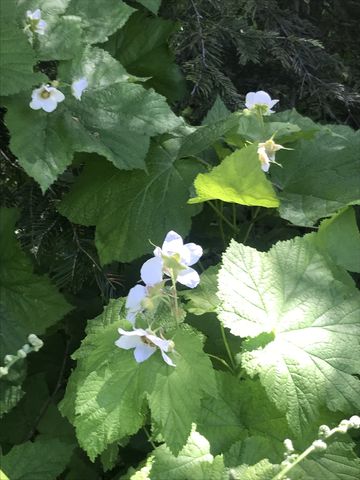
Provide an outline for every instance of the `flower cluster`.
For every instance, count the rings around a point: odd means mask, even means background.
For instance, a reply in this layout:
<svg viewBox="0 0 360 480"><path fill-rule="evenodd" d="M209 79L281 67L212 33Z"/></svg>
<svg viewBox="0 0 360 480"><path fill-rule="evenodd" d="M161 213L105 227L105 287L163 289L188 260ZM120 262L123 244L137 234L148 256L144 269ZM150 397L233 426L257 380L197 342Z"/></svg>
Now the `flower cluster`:
<svg viewBox="0 0 360 480"><path fill-rule="evenodd" d="M270 164L273 163L280 165L275 160L275 154L278 150L283 149L287 149L281 145L274 142L272 138L260 144L259 142L257 151L261 165L261 169L265 172L269 172Z"/></svg>
<svg viewBox="0 0 360 480"><path fill-rule="evenodd" d="M44 35L47 27L47 23L41 18L41 9L37 9L32 12L33 11L29 10L26 13L26 17L27 27L32 33L36 33L40 35Z"/></svg>
<svg viewBox="0 0 360 480"><path fill-rule="evenodd" d="M127 320L135 327L136 317L151 306L153 297L161 291L166 281L165 276L170 278L174 287L177 282L194 289L200 281L199 275L191 266L199 260L203 252L201 247L193 243L184 244L182 238L175 231L169 231L162 246L154 249L154 256L143 264L140 271L141 279L145 285L137 285L130 289L126 302ZM114 343L119 347L125 349L134 348L134 357L138 363L143 362L159 349L164 360L169 366L176 366L166 353L173 351L175 345L172 341L158 337L149 329L134 328L132 331L126 331L120 328L119 332L122 336Z"/></svg>

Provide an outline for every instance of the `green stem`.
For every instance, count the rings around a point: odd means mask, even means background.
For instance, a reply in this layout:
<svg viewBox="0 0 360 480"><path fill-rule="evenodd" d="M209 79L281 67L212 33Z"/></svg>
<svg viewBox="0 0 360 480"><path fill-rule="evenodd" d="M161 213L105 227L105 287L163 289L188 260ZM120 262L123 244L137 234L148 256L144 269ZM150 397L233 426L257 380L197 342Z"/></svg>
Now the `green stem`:
<svg viewBox="0 0 360 480"><path fill-rule="evenodd" d="M149 442L153 448L154 449L156 449L156 446L153 441L150 434L149 433L146 427L144 426L143 425L143 429Z"/></svg>
<svg viewBox="0 0 360 480"><path fill-rule="evenodd" d="M226 336L224 328L221 322L220 325L221 333L225 348L227 352L233 371L234 370L236 369L236 365L234 360L232 354L230 347L226 338Z"/></svg>
<svg viewBox="0 0 360 480"><path fill-rule="evenodd" d="M236 233L238 233L238 229L236 228L234 228L234 226L223 214L211 201L207 201L210 206L224 223L225 223Z"/></svg>
<svg viewBox="0 0 360 480"><path fill-rule="evenodd" d="M256 219L260 210L260 207L257 207L256 209L253 217L249 224L249 225L245 233L242 243L245 244L254 226L255 222Z"/></svg>
<svg viewBox="0 0 360 480"><path fill-rule="evenodd" d="M237 221L236 210L236 206L233 202L232 204L232 218L233 228L237 230Z"/></svg>
<svg viewBox="0 0 360 480"><path fill-rule="evenodd" d="M279 480L283 479L286 474L295 466L316 449L312 446L312 445L306 449L302 454L298 456L296 460L287 466L276 475L272 480Z"/></svg>
<svg viewBox="0 0 360 480"><path fill-rule="evenodd" d="M176 286L176 279L173 270L171 270L171 274L172 288L173 293L172 297L174 301L174 311L176 322L177 327L179 324L178 319L179 321L179 311L178 298Z"/></svg>
<svg viewBox="0 0 360 480"><path fill-rule="evenodd" d="M215 355L208 353L208 356L217 360L222 364L233 374L234 372L231 366L223 359Z"/></svg>

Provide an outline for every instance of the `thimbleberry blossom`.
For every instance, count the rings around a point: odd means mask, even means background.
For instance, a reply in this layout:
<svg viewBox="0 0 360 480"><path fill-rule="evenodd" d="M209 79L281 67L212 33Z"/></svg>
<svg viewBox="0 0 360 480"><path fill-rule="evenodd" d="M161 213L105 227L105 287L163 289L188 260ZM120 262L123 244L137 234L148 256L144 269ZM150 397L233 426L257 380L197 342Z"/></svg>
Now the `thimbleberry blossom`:
<svg viewBox="0 0 360 480"><path fill-rule="evenodd" d="M202 248L194 243L184 244L181 236L173 231L169 231L164 240L162 247L156 247L154 251L154 257L148 260L143 266L143 271L146 272L145 277L148 280L152 280L158 276L161 271L165 274L170 277L175 273L175 280L180 283L190 288L194 288L199 284L200 278L197 272L191 266L199 260L203 253Z"/></svg>
<svg viewBox="0 0 360 480"><path fill-rule="evenodd" d="M116 346L123 349L134 349L134 356L137 363L141 363L145 361L159 349L164 361L169 365L175 367L175 364L167 354L167 353L172 351L174 347L174 343L170 340L166 340L154 335L151 331L142 329L135 329L132 331L127 331L120 328L117 330L121 335L119 339L115 343Z"/></svg>
<svg viewBox="0 0 360 480"><path fill-rule="evenodd" d="M32 95L32 100L29 105L32 109L37 110L41 109L48 113L53 112L57 108L57 104L63 101L65 97L63 93L54 87L53 87L48 84L47 85L43 84L40 88L33 90Z"/></svg>
<svg viewBox="0 0 360 480"><path fill-rule="evenodd" d="M44 35L47 24L41 17L41 9L37 9L32 12L33 11L29 10L26 13L26 19L28 24L28 28L34 33L36 33L40 35Z"/></svg>
<svg viewBox="0 0 360 480"><path fill-rule="evenodd" d="M141 270L141 278L145 285L137 285L130 289L127 297L126 304L127 313L126 317L128 321L134 325L135 321L137 315L145 310L144 301L151 293L151 287L161 282L162 282L162 263L160 259L158 259L151 265L146 265L146 261Z"/></svg>
<svg viewBox="0 0 360 480"><path fill-rule="evenodd" d="M249 110L256 108L258 106L263 107L262 112L265 116L275 112L271 109L280 101L276 99L272 100L270 96L267 92L263 91L258 91L256 92L249 92L246 94L245 105Z"/></svg>
<svg viewBox="0 0 360 480"><path fill-rule="evenodd" d="M88 86L88 82L86 78L82 77L72 82L71 88L73 96L78 100L81 100L82 93L85 91Z"/></svg>
<svg viewBox="0 0 360 480"><path fill-rule="evenodd" d="M272 138L260 144L259 142L257 151L261 164L261 168L264 172L268 172L270 167L271 162L276 164L275 155L276 151L286 148L281 145L275 143Z"/></svg>

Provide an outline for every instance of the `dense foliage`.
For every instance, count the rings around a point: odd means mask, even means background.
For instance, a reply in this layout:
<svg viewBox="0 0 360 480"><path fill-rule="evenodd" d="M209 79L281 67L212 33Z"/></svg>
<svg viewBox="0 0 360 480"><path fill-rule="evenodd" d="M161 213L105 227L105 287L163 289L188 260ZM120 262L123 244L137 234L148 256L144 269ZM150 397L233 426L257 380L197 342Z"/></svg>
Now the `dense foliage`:
<svg viewBox="0 0 360 480"><path fill-rule="evenodd" d="M0 407L1 479L52 480L205 480L358 479L360 474L360 362L360 236L357 222L360 193L360 143L357 87L360 77L353 41L357 2L254 0L199 1L115 0L0 0L1 102L4 111L1 133L0 344ZM278 103L258 91L268 90Z"/></svg>

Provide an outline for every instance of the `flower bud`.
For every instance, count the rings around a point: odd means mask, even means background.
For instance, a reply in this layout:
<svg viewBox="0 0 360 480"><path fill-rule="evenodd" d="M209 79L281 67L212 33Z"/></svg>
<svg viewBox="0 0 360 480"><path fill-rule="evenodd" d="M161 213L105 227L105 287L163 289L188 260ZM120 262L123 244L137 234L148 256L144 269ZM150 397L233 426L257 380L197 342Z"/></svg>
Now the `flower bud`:
<svg viewBox="0 0 360 480"><path fill-rule="evenodd" d="M24 358L22 359L26 358L27 354L28 353L23 350L23 349L19 349L17 352L17 356L20 358Z"/></svg>
<svg viewBox="0 0 360 480"><path fill-rule="evenodd" d="M289 439L285 439L284 442L283 441L286 451L287 454L290 454L294 452L294 449L292 441Z"/></svg>
<svg viewBox="0 0 360 480"><path fill-rule="evenodd" d="M353 415L349 420L351 428L358 429L360 428L360 417L356 415Z"/></svg>
<svg viewBox="0 0 360 480"><path fill-rule="evenodd" d="M2 376L6 376L8 373L8 368L6 367L0 367L0 379Z"/></svg>
<svg viewBox="0 0 360 480"><path fill-rule="evenodd" d="M12 362L15 357L14 355L5 355L4 359L4 363L7 364Z"/></svg>
<svg viewBox="0 0 360 480"><path fill-rule="evenodd" d="M312 444L312 448L313 447L315 451L325 451L327 448L327 444L323 440L317 439L319 440L315 440Z"/></svg>
<svg viewBox="0 0 360 480"><path fill-rule="evenodd" d="M350 422L347 420L342 420L337 428L339 432L343 433L347 433L348 430L350 426Z"/></svg>
<svg viewBox="0 0 360 480"><path fill-rule="evenodd" d="M319 437L327 438L330 434L331 430L327 425L320 425L318 433Z"/></svg>

